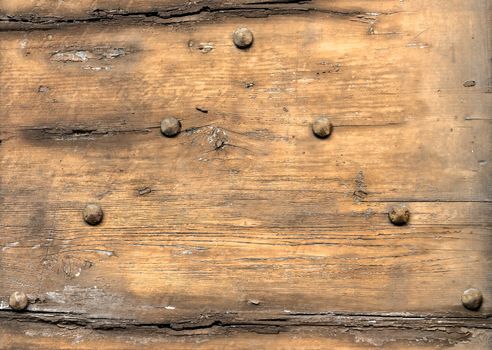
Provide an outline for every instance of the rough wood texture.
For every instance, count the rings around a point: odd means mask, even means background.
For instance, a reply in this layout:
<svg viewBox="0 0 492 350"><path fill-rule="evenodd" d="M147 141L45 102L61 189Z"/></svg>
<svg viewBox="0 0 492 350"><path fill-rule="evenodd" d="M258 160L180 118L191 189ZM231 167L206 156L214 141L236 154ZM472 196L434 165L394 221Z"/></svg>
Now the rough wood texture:
<svg viewBox="0 0 492 350"><path fill-rule="evenodd" d="M404 9L398 1L388 0L375 1L371 0L338 0L334 1L318 0L228 0L223 1L207 0L184 1L180 0L110 0L90 0L55 2L48 0L2 0L1 18L14 22L43 23L58 23L78 21L100 21L124 17L137 17L146 18L154 23L162 23L162 20L177 23L207 19L216 15L224 15L228 17L236 15L243 16L267 16L271 14L320 12L343 16L348 15L370 15L376 11L387 14L398 12Z"/></svg>
<svg viewBox="0 0 492 350"><path fill-rule="evenodd" d="M312 326L300 326L285 328L281 330L263 327L233 328L215 327L211 329L204 329L181 331L170 331L151 326L127 329L97 330L66 326L42 325L38 323L14 322L0 322L0 339L4 339L8 348L27 350L78 349L109 349L113 350L140 349L212 350L225 349L293 349L325 350L330 349L372 349L379 348L403 350L408 349L426 350L448 348L455 350L488 349L492 336L491 330L465 328L457 329L441 328L429 330L416 329L412 326L400 329L391 327L385 329L358 327L353 329Z"/></svg>
<svg viewBox="0 0 492 350"><path fill-rule="evenodd" d="M390 348L491 348L492 277L491 75L490 56L491 5L487 0L453 1L194 1L0 1L0 230L0 348L133 348L146 341L156 348L251 348L351 348L385 345ZM311 134L310 124L318 115L330 115L335 127L331 138L321 141ZM413 214L409 226L393 227L386 218L389 207L404 202ZM478 313L462 308L460 294L470 286L483 290L484 304ZM235 48L230 37L237 26L248 26L256 36L253 47L245 51ZM87 203L101 203L106 215L102 224L92 228L82 221L82 210ZM6 305L10 292L24 290L33 302L25 313L13 313ZM161 118L175 116L183 123L183 132L175 138L162 138L159 129Z"/></svg>

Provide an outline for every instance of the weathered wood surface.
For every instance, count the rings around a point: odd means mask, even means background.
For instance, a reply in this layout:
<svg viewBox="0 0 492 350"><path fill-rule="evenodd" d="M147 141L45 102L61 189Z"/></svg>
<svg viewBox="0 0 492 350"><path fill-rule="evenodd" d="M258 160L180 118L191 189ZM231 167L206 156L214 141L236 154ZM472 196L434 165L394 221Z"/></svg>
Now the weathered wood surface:
<svg viewBox="0 0 492 350"><path fill-rule="evenodd" d="M491 90L490 2L484 0L462 1L404 1L127 1L0 1L0 228L0 348L131 348L146 340L157 348L224 348L331 348L363 348L380 345L397 348L453 346L459 348L490 348L492 284ZM460 294L470 286L483 290L485 302L479 312L468 311L461 306ZM412 212L410 225L394 227L386 220L389 206L404 202ZM315 139L309 125L319 115L330 115L336 128L328 140ZM100 203L105 211L104 223L91 228L81 220L81 211L88 202ZM230 33L239 25L252 29L256 43L244 52L233 46ZM177 138L163 138L158 130L161 118L177 116L185 129ZM25 313L12 313L7 306L9 293L24 290L33 302Z"/></svg>
<svg viewBox="0 0 492 350"><path fill-rule="evenodd" d="M291 13L305 14L313 12L327 13L336 16L365 15L377 13L392 14L406 9L398 1L388 0L375 1L371 0L338 0L334 1L318 0L227 0L223 1L207 0L184 1L180 0L88 0L55 2L48 0L3 0L0 15L13 23L25 22L29 25L36 23L60 23L78 21L101 21L123 17L146 18L153 23L174 22L180 23L215 18L219 16L226 17L237 16L252 17ZM454 3L450 8L457 8Z"/></svg>
<svg viewBox="0 0 492 350"><path fill-rule="evenodd" d="M413 324L402 328L392 326L384 328L357 327L352 329L320 326L298 326L280 329L252 327L234 328L217 327L177 332L151 326L145 327L106 330L78 328L67 326L46 325L22 322L16 323L0 322L0 339L5 339L10 348L28 350L50 350L55 348L68 349L113 349L117 350L138 349L175 349L179 350L190 349L210 350L225 349L309 349L314 350L339 349L343 350L354 349L372 349L379 348L403 350L408 349L421 349L426 350L448 348L455 350L486 349L491 340L490 330L463 328L459 329L439 328L423 330Z"/></svg>

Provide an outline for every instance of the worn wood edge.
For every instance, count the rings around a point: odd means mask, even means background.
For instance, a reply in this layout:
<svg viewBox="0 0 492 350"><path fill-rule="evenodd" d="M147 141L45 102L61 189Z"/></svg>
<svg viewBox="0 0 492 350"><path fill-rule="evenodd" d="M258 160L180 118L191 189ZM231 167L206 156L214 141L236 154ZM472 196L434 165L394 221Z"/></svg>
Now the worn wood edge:
<svg viewBox="0 0 492 350"><path fill-rule="evenodd" d="M96 345L105 349L127 349L140 348L144 343L146 348L199 349L230 349L231 347L245 349L256 348L255 343L259 342L267 348L295 348L324 349L328 348L347 349L362 349L378 347L401 349L454 347L470 349L488 349L492 338L491 324L486 321L476 322L468 318L452 319L401 317L388 316L384 317L364 316L331 315L315 322L306 322L306 316L297 316L282 322L277 319L242 320L234 322L222 321L212 318L204 318L201 323L176 323L172 324L142 323L112 324L101 318L91 324L68 322L58 322L49 315L42 316L48 319L26 319L22 317L6 318L4 312L0 312L0 341L2 349L82 349L93 349ZM27 314L13 314L18 316Z"/></svg>
<svg viewBox="0 0 492 350"><path fill-rule="evenodd" d="M289 327L282 329L271 327L253 327L229 328L219 327L181 331L175 331L153 327L142 327L138 329L124 329L96 330L64 325L41 324L32 322L0 321L0 341L2 349L93 349L97 348L108 349L139 349L143 347L147 349L249 349L361 349L383 348L388 349L431 349L442 348L465 349L488 349L491 341L492 332L488 330L469 328L465 327L448 329L437 328L430 331L407 329L376 329L372 328L358 329L339 327Z"/></svg>
<svg viewBox="0 0 492 350"><path fill-rule="evenodd" d="M319 327L376 328L431 330L437 328L454 328L466 327L480 329L492 329L492 315L489 314L465 317L439 316L435 314L396 313L398 312L386 313L292 313L275 315L271 313L258 312L240 313L236 312L216 314L202 314L194 318L175 320L168 319L161 322L143 322L139 320L107 317L73 312L41 311L34 312L30 311L19 313L5 308L0 311L0 320L35 322L78 326L93 329L106 329L152 327L177 331L201 329L219 327L227 328L276 327L280 330L289 327Z"/></svg>
<svg viewBox="0 0 492 350"><path fill-rule="evenodd" d="M385 15L394 15L400 11L381 12L376 10L330 8L324 4L320 6L313 5L308 1L296 0L298 1L258 1L253 3L244 1L234 5L214 1L187 3L180 6L171 5L153 8L152 10L144 11L127 10L119 8L115 9L94 9L86 12L86 16L45 16L32 13L17 14L0 13L0 31L21 30L52 29L64 26L98 22L108 24L150 24L171 25L211 21L216 21L226 18L236 17L255 18L260 18L279 15L299 15L317 13L358 21L367 21Z"/></svg>

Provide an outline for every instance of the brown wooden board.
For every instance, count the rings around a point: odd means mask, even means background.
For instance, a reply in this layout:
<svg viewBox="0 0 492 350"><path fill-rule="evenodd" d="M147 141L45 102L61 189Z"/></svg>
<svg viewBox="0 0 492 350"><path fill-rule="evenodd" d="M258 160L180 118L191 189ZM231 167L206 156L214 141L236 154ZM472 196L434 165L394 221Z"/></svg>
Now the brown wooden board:
<svg viewBox="0 0 492 350"><path fill-rule="evenodd" d="M386 349L409 350L418 349L425 350L449 348L454 350L487 349L491 338L490 330L468 328L430 327L427 331L414 324L403 326L393 320L392 324L379 328L360 326L356 328L319 326L265 327L246 326L229 328L221 326L191 330L172 331L154 326L105 330L62 325L58 326L27 322L0 322L0 336L7 348L29 350L75 349L79 350L108 349L112 350L143 349L157 350L166 349L186 350L251 349L269 350L274 349L309 349L313 350L338 349L344 350L355 349Z"/></svg>
<svg viewBox="0 0 492 350"><path fill-rule="evenodd" d="M147 340L157 348L190 348L199 342L203 348L257 348L263 341L266 348L364 348L384 345L392 348L441 347L488 349L490 344L492 286L491 65L491 3L485 0L456 1L116 1L7 1L0 1L0 348L132 348ZM470 286L481 290L485 299L480 311L468 311L461 305L461 293ZM333 135L322 141L311 133L311 122L320 115L329 115L334 125ZM84 223L81 212L87 203L100 203L105 213L103 224L93 227ZM237 26L251 29L256 39L250 49L238 50L230 37ZM386 214L392 206L404 204L412 211L408 226L391 225ZM175 139L161 136L159 122L170 115L179 118L184 129ZM9 294L23 290L30 298L28 310L15 314L8 306Z"/></svg>

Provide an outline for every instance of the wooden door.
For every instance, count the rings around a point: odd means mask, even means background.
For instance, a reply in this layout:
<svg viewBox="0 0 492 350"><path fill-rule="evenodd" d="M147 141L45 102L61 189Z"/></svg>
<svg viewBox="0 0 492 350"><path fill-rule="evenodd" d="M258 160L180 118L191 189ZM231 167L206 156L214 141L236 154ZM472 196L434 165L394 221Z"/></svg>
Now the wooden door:
<svg viewBox="0 0 492 350"><path fill-rule="evenodd" d="M487 0L323 0L305 1L61 0L0 0L0 349L319 349L488 349L492 348L491 60L491 2ZM95 206L85 219L82 215L88 203ZM394 210L399 219L392 223L387 215ZM330 133L326 138L317 137L313 132ZM247 28L234 38L236 28Z"/></svg>

